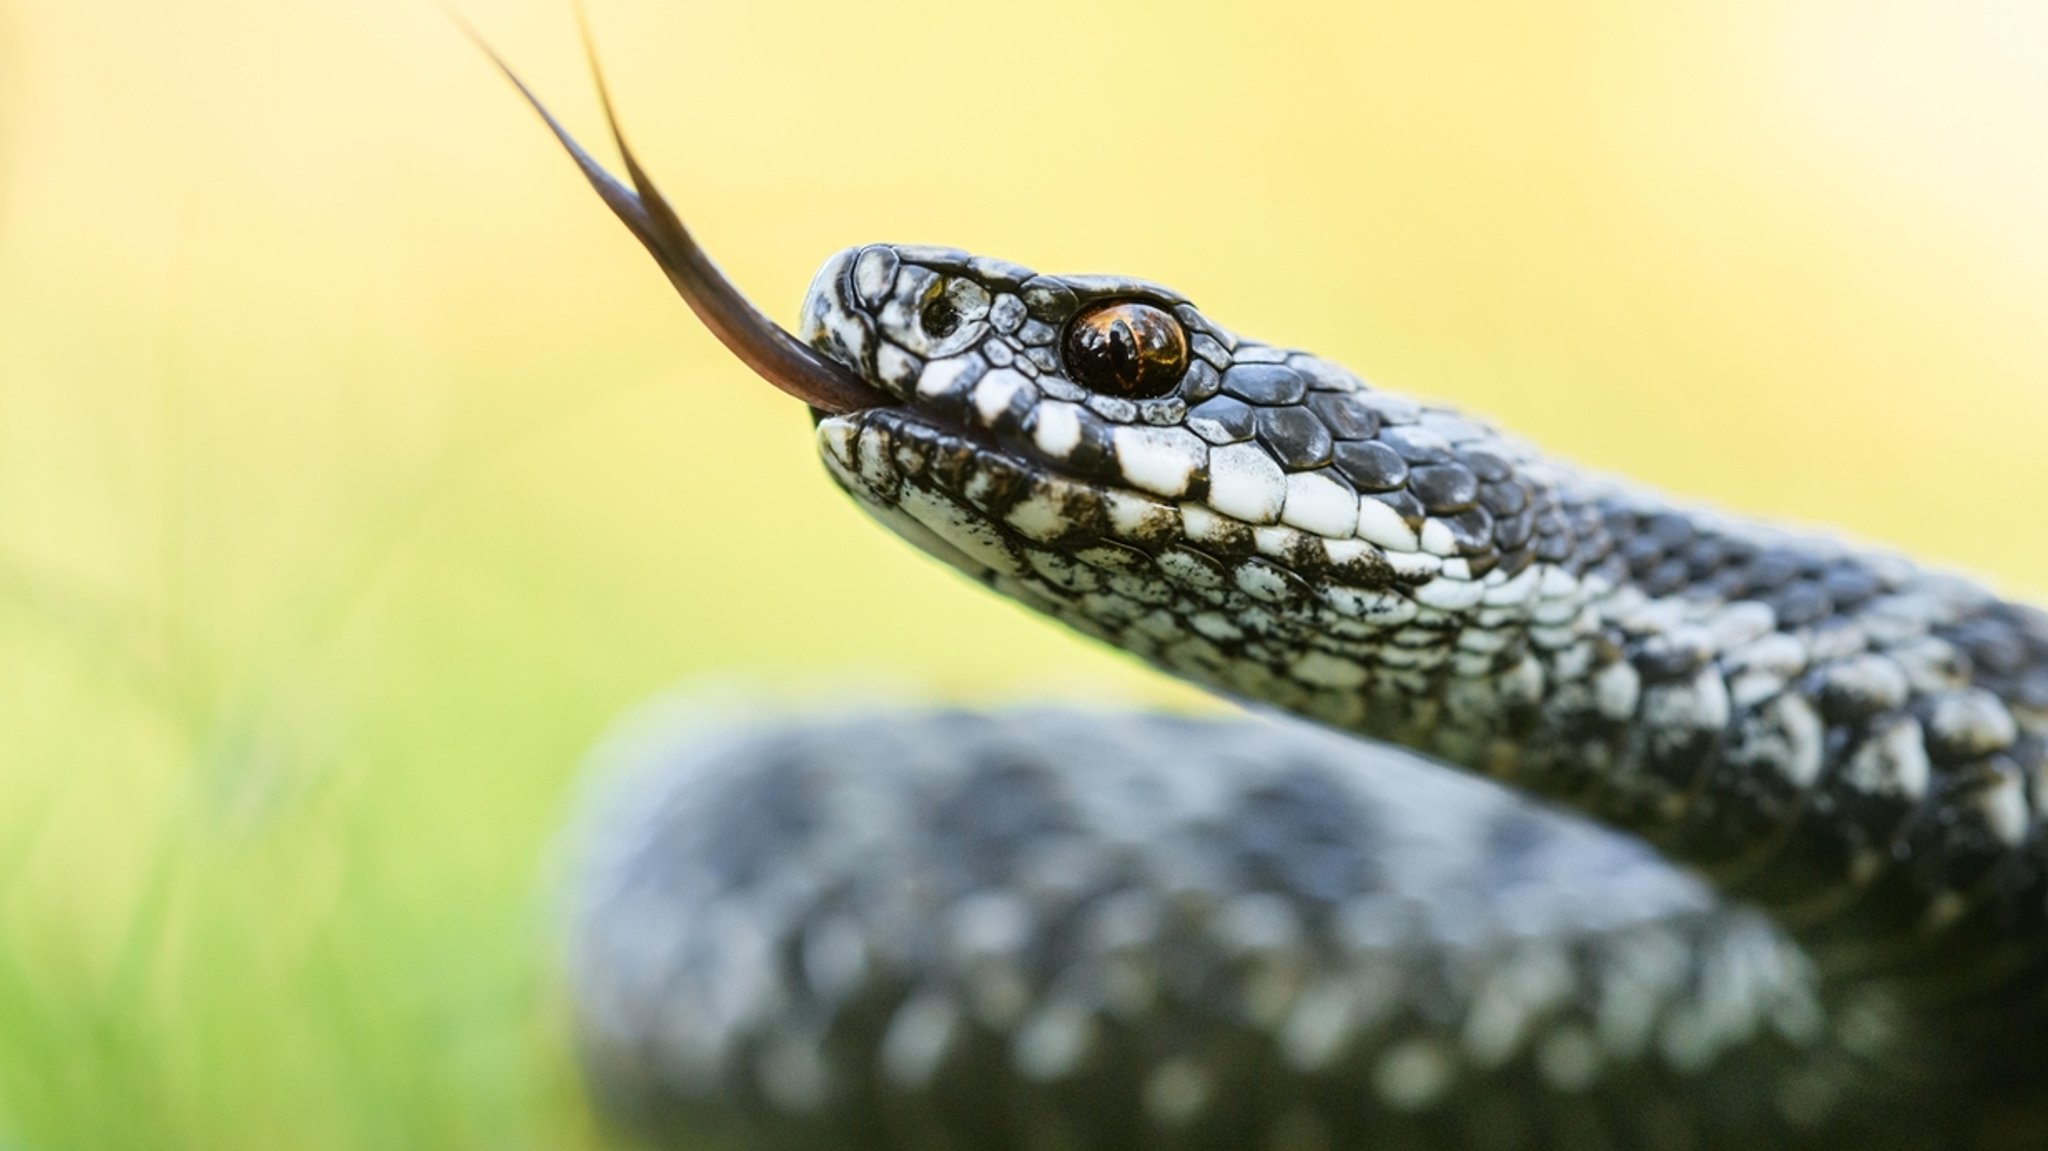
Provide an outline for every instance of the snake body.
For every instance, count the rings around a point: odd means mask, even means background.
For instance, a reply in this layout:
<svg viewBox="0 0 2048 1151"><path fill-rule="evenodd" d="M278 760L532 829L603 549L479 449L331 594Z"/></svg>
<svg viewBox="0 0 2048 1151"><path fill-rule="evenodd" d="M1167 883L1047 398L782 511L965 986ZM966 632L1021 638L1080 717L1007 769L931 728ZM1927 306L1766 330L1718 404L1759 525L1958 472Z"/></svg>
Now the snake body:
<svg viewBox="0 0 2048 1151"><path fill-rule="evenodd" d="M574 925L576 989L591 1081L612 1113L664 1145L784 1148L1333 1148L1686 1147L1784 1139L1821 1125L1878 1134L1859 1104L1905 1076L1886 1067L1904 1040L1895 1004L1869 996L1825 1010L1809 959L1759 912L1727 905L1639 843L1404 754L1291 724L1072 711L985 713L890 711L671 733L643 742L635 773L590 822Z"/></svg>
<svg viewBox="0 0 2048 1151"><path fill-rule="evenodd" d="M606 174L549 119L587 176L708 323L763 375L812 402L823 463L857 504L899 535L997 592L1188 681L1328 729L1064 713L978 718L946 713L844 718L656 754L653 779L599 823L576 914L576 983L597 1087L662 1138L694 1147L707 1131L748 1147L949 1148L1981 1146L2048 1146L2043 984L2048 972L2048 614L1894 555L1686 505L1556 459L1469 416L1382 390L1318 356L1238 337L1171 289L1125 276L1055 276L951 249L868 244L826 261L790 340L720 278L628 151L629 190Z"/></svg>

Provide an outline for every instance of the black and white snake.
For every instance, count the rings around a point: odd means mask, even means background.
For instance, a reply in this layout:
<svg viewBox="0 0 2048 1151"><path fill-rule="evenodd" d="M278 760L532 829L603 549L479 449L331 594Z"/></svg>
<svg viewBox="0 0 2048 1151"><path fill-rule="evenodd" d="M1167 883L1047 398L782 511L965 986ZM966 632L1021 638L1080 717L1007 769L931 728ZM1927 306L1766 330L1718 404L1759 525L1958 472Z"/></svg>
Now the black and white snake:
<svg viewBox="0 0 2048 1151"><path fill-rule="evenodd" d="M826 467L860 506L906 539L1002 594L1220 694L1313 721L1183 719L1074 711L856 714L745 726L644 752L655 763L600 816L577 891L573 976L595 1089L665 1144L775 1148L1611 1148L2048 1146L2048 853L2048 615L1892 555L1723 516L1572 467L1466 416L1369 386L1334 363L1232 334L1172 290L1128 277L1054 276L948 249L870 244L834 255L815 278L794 337L747 305L698 248L629 152L630 189L608 176L541 110L585 174L711 328L757 372L811 405Z"/></svg>

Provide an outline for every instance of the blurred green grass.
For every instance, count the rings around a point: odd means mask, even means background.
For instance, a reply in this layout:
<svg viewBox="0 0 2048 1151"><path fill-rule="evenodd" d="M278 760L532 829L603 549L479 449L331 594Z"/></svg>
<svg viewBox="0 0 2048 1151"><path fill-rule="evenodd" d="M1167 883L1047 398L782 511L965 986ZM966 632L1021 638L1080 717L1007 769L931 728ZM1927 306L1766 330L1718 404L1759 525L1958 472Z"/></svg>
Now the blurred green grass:
<svg viewBox="0 0 2048 1151"><path fill-rule="evenodd" d="M676 681L738 676L795 695L891 678L949 695L1190 698L959 583L857 519L812 462L803 414L752 381L696 328L508 92L429 5L387 0L325 9L252 0L0 2L0 1144L26 1148L598 1146L568 1059L551 898L579 759L619 711ZM1767 3L1658 6L1040 5L1028 21L997 9L605 0L594 14L633 134L727 268L783 315L821 256L864 239L942 240L1063 270L1127 270L1177 284L1237 328L1320 349L1397 388L1451 396L1586 461L1759 512L1832 522L2027 589L2048 587L2037 503L2048 490L2048 96L2038 83L2046 22L2026 11L1875 5L1791 12ZM577 126L597 123L566 11L551 0L504 0L468 8Z"/></svg>

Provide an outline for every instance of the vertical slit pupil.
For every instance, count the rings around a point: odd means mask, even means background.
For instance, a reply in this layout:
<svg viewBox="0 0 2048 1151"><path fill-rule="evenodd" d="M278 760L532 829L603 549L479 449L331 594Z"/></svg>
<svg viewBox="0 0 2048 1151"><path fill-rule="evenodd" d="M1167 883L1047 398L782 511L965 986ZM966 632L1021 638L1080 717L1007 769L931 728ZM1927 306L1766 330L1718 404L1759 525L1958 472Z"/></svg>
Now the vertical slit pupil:
<svg viewBox="0 0 2048 1151"><path fill-rule="evenodd" d="M1110 372L1124 391L1134 390L1140 379L1142 371L1141 352L1138 339L1125 319L1120 317L1112 325L1108 334Z"/></svg>

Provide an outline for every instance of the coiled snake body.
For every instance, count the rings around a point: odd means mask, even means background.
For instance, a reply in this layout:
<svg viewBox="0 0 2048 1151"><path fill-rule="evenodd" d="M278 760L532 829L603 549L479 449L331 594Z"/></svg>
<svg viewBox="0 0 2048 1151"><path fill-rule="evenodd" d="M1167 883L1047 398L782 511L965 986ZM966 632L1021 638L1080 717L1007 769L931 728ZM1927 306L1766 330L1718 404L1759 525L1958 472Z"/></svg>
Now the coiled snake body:
<svg viewBox="0 0 2048 1151"><path fill-rule="evenodd" d="M872 244L833 256L815 279L792 339L726 285L629 155L630 190L607 176L549 120L587 175L713 329L760 373L812 404L825 466L857 503L906 539L1001 593L1187 680L1373 743L1285 724L1068 713L858 715L735 732L676 752L605 819L578 892L575 974L596 1087L665 1141L773 1147L2042 1147L2044 921L2048 912L2040 817L2048 792L2048 617L1965 581L1830 539L1738 521L1581 471L1466 416L1379 390L1324 359L1234 335L1173 291L1133 278L1052 276L947 249ZM1445 764L1579 813L1539 806Z"/></svg>

